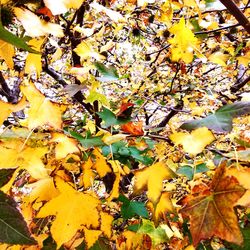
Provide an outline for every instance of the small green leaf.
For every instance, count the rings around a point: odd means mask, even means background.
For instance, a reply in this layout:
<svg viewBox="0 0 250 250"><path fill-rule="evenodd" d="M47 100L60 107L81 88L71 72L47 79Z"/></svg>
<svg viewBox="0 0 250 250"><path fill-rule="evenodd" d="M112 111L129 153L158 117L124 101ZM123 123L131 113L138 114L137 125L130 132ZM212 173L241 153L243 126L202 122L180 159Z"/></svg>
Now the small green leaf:
<svg viewBox="0 0 250 250"><path fill-rule="evenodd" d="M135 201L131 201L124 196L120 195L118 200L119 200L124 203L123 204L121 207L121 214L124 219L128 219L132 218L137 215L142 217L144 218L148 218L148 213L144 203Z"/></svg>
<svg viewBox="0 0 250 250"><path fill-rule="evenodd" d="M232 152L224 154L224 156L234 159L240 160L241 161L250 162L250 149L245 149L247 150L241 150L236 152Z"/></svg>
<svg viewBox="0 0 250 250"><path fill-rule="evenodd" d="M114 125L119 125L127 123L130 119L125 119L117 118L115 114L111 111L108 109L104 107L103 106L103 111L97 113L102 120L104 121L105 125L106 128Z"/></svg>
<svg viewBox="0 0 250 250"><path fill-rule="evenodd" d="M182 124L180 128L188 130L192 130L197 128L200 127L206 127L217 132L230 132L232 129L232 119L240 116L250 114L250 102L235 102L235 103L223 106L213 114L210 115L205 118L199 119L200 120L189 121Z"/></svg>
<svg viewBox="0 0 250 250"><path fill-rule="evenodd" d="M94 64L97 69L100 73L101 75L102 73L102 77L98 77L97 79L102 82L114 81L119 79L119 76L116 69L113 67L107 67L103 64L99 62L95 62Z"/></svg>
<svg viewBox="0 0 250 250"><path fill-rule="evenodd" d="M192 167L188 165L183 165L185 166L181 166L177 171L177 174L181 174L185 176L190 180L194 179L193 178L193 169Z"/></svg>
<svg viewBox="0 0 250 250"><path fill-rule="evenodd" d="M40 53L36 51L26 44L25 40L18 37L13 34L7 30L0 24L0 39L6 42L11 44L16 47L32 53L38 54Z"/></svg>
<svg viewBox="0 0 250 250"><path fill-rule="evenodd" d="M74 131L70 131L71 136L78 140L81 143L83 147L88 148L99 146L102 146L106 144L102 141L102 136L90 137L91 138L87 137L86 138L84 137L80 134Z"/></svg>
<svg viewBox="0 0 250 250"><path fill-rule="evenodd" d="M26 223L22 215L17 208L17 204L16 203L12 198L1 191L0 192L0 242L9 244L28 245L33 245L37 243L31 236Z"/></svg>
<svg viewBox="0 0 250 250"><path fill-rule="evenodd" d="M194 174L206 172L209 170L206 165L205 163L200 163L202 164L199 164L193 167L188 165L181 166L177 171L178 174L181 174L185 176L190 180L192 180L194 176Z"/></svg>
<svg viewBox="0 0 250 250"><path fill-rule="evenodd" d="M162 243L167 242L169 239L164 229L159 226L160 227L155 228L154 224L152 221L143 219L142 221L143 221L142 225L137 232L149 235L152 240L153 245L155 246Z"/></svg>
<svg viewBox="0 0 250 250"><path fill-rule="evenodd" d="M1 187L8 183L8 182L11 178L15 170L16 169L1 169L0 172L0 187Z"/></svg>

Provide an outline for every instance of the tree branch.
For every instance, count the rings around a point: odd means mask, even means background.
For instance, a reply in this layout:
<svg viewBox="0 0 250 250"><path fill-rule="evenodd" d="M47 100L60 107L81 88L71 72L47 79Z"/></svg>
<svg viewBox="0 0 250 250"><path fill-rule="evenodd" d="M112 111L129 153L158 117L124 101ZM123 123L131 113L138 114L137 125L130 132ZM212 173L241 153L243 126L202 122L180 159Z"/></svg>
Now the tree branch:
<svg viewBox="0 0 250 250"><path fill-rule="evenodd" d="M232 0L220 0L220 1L229 11L236 19L239 23L239 24L243 26L248 33L250 34L250 23L246 16L244 14Z"/></svg>
<svg viewBox="0 0 250 250"><path fill-rule="evenodd" d="M231 88L231 92L235 93L236 92L241 88L247 84L250 80L250 75L242 81L238 83L237 81L233 86L231 86L230 90Z"/></svg>

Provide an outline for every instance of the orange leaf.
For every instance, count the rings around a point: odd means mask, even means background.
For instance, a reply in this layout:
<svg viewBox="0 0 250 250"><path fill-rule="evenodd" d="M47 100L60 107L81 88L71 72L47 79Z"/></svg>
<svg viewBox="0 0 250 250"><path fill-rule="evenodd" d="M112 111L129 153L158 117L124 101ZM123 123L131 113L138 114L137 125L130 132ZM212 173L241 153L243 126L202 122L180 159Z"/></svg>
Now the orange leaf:
<svg viewBox="0 0 250 250"><path fill-rule="evenodd" d="M133 135L140 136L144 134L144 132L142 127L142 123L141 121L139 122L129 122L121 126L121 130L127 133L129 133Z"/></svg>
<svg viewBox="0 0 250 250"><path fill-rule="evenodd" d="M181 204L185 206L179 211L186 217L190 217L190 228L194 246L196 246L203 239L207 239L216 236L233 243L240 245L243 243L243 238L238 225L237 217L234 211L234 206L238 199L245 193L245 189L241 186L235 177L231 176L226 176L225 173L226 169L225 164L222 164L216 171L210 186L205 188L200 186L202 185L194 187L197 192L189 195L181 201Z"/></svg>

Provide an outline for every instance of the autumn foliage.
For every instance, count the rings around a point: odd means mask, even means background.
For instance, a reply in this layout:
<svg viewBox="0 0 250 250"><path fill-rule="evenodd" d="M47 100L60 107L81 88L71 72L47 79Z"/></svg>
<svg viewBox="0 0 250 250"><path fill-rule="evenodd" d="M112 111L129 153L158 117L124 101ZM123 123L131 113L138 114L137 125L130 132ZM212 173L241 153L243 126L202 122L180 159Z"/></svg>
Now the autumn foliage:
<svg viewBox="0 0 250 250"><path fill-rule="evenodd" d="M250 249L250 186L249 182L250 142L250 106L249 83L250 44L249 1L187 0L72 0L45 0L41 1L25 0L2 0L0 4L0 156L0 250L70 249L116 249L120 250L145 249L199 250L204 249Z"/></svg>

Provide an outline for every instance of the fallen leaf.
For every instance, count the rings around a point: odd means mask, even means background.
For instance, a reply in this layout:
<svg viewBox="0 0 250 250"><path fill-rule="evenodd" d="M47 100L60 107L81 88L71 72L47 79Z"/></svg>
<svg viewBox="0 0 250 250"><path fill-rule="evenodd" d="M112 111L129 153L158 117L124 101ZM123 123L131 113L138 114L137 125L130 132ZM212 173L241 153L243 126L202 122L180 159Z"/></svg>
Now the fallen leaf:
<svg viewBox="0 0 250 250"><path fill-rule="evenodd" d="M144 135L143 126L143 122L139 121L141 122L129 122L125 124L121 125L121 130L132 135L139 136L140 136Z"/></svg>
<svg viewBox="0 0 250 250"><path fill-rule="evenodd" d="M175 176L174 172L170 169L162 162L158 162L148 167L138 170L135 171L135 177L134 192L136 193L146 189L148 190L147 195L149 200L155 205L159 201L163 187L163 181L167 179L169 179Z"/></svg>
<svg viewBox="0 0 250 250"><path fill-rule="evenodd" d="M13 45L2 40L0 40L0 57L6 62L7 66L11 69L13 69L14 66L13 57L15 54L15 50Z"/></svg>
<svg viewBox="0 0 250 250"><path fill-rule="evenodd" d="M170 241L164 229L161 227L160 226L156 228L155 227L153 222L149 220L142 219L142 224L141 226L137 232L138 233L146 234L150 236L151 240L152 240L153 246L155 246L162 243Z"/></svg>
<svg viewBox="0 0 250 250"><path fill-rule="evenodd" d="M42 54L28 53L28 55L26 59L25 67L24 72L25 70L25 73L29 74L29 75L35 72L36 72L37 78L39 78L42 70L42 61L41 63ZM41 47L45 40L44 38L40 39L32 39L28 42L28 46L29 45L39 52L41 51Z"/></svg>
<svg viewBox="0 0 250 250"><path fill-rule="evenodd" d="M244 187L246 189L246 193L238 200L236 204L241 206L250 207L250 184L249 180L250 176L250 169L248 168L244 168L239 166L237 167L232 167L228 169L227 170L227 175L232 176L233 176L239 181L240 185Z"/></svg>
<svg viewBox="0 0 250 250"><path fill-rule="evenodd" d="M184 217L190 217L190 229L192 236L194 246L197 246L201 240L211 238L212 236L216 236L224 240L240 245L243 243L243 238L238 225L238 220L234 210L234 206L238 199L244 195L245 190L239 183L235 177L231 176L225 176L226 167L223 163L216 171L211 183L208 187L200 186L194 187L197 192L186 196L180 203L184 206L180 211Z"/></svg>
<svg viewBox="0 0 250 250"><path fill-rule="evenodd" d="M64 35L62 27L58 24L47 22L41 19L36 15L32 12L27 9L15 8L14 7L14 12L18 20L20 21L24 28L28 36L33 37L43 36L51 34L52 35L59 37L63 37Z"/></svg>
<svg viewBox="0 0 250 250"><path fill-rule="evenodd" d="M27 120L28 128L31 130L40 126L47 125L48 125L56 129L60 130L62 126L62 119L61 117L67 106L54 103L49 100L35 87L34 83L30 82L29 83L28 85L23 85L20 87L22 92L26 97L30 103L30 107L28 111L28 116Z"/></svg>
<svg viewBox="0 0 250 250"><path fill-rule="evenodd" d="M233 118L238 117L244 115L250 114L250 102L245 102L241 101L243 102L236 102L232 104L225 105L216 111L215 113L208 116L204 118L198 120L190 121L183 123L180 128L188 130L192 130L199 127L206 127L217 132L230 132L232 129L232 122Z"/></svg>
<svg viewBox="0 0 250 250"><path fill-rule="evenodd" d="M87 244L88 249L90 249L98 239L99 237L102 233L102 231L98 230L88 230L85 226L84 230L85 240Z"/></svg>
<svg viewBox="0 0 250 250"><path fill-rule="evenodd" d="M99 149L95 148L93 151L93 155L95 156L95 162L93 166L93 169L96 169L97 172L101 178L105 176L107 173L111 172L111 168L110 167L107 163L105 158L102 154Z"/></svg>
<svg viewBox="0 0 250 250"><path fill-rule="evenodd" d="M52 223L51 229L51 233L53 238L57 244L58 250L62 244L72 239L76 232L84 226L91 227L95 228L99 226L99 213L97 208L100 204L99 200L89 194L77 191L71 186L58 177L55 178L56 188L59 190L60 194L56 197L46 203L41 209L37 215L38 218L42 218L46 217L50 215L54 215L55 219Z"/></svg>
<svg viewBox="0 0 250 250"><path fill-rule="evenodd" d="M52 136L50 142L54 142L57 143L55 149L55 154L56 159L61 159L65 158L68 154L75 153L79 153L79 149L77 145L78 145L77 141L75 139L71 138L66 135L62 133L59 133L55 132L51 134Z"/></svg>
<svg viewBox="0 0 250 250"><path fill-rule="evenodd" d="M9 117L12 112L17 112L23 109L27 106L27 103L25 97L23 97L19 102L15 104L7 103L1 100L0 101L0 107L1 111L0 116L0 126L2 125L5 120Z"/></svg>
<svg viewBox="0 0 250 250"><path fill-rule="evenodd" d="M182 145L184 151L194 156L202 152L206 146L213 142L215 138L212 132L207 129L206 127L202 127L195 130L191 132L191 134L180 132L174 133L169 136L169 137L175 144L176 145Z"/></svg>
<svg viewBox="0 0 250 250"><path fill-rule="evenodd" d="M112 215L109 214L104 212L100 212L101 220L101 230L104 234L106 236L109 238L111 238L112 232L112 223L114 219Z"/></svg>

